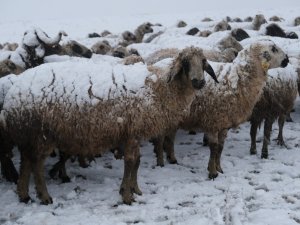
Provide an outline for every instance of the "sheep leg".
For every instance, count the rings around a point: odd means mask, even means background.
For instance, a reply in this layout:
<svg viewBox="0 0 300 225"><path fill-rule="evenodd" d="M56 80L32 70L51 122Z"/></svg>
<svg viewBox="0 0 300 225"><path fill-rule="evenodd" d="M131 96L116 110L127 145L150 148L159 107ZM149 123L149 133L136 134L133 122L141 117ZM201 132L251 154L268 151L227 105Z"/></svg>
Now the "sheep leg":
<svg viewBox="0 0 300 225"><path fill-rule="evenodd" d="M207 133L209 140L210 156L208 166L209 175L209 179L213 179L217 177L218 175L218 173L216 167L216 160L218 152L218 133Z"/></svg>
<svg viewBox="0 0 300 225"><path fill-rule="evenodd" d="M253 155L257 154L256 145L256 138L258 126L259 124L255 122L251 121L251 126L250 131L251 141L250 154Z"/></svg>
<svg viewBox="0 0 300 225"><path fill-rule="evenodd" d="M35 184L38 198L41 200L41 204L47 205L53 203L52 199L47 190L47 188L44 176L44 162L46 158L46 156L42 156L35 159L33 165L33 171Z"/></svg>
<svg viewBox="0 0 300 225"><path fill-rule="evenodd" d="M122 183L120 189L120 193L122 196L123 202L130 205L134 200L133 195L133 193L141 194L141 192L139 188L138 189L137 179L137 175L139 164L139 156L140 158L139 147L138 142L134 139L129 139L125 146L124 155L124 173Z"/></svg>
<svg viewBox="0 0 300 225"><path fill-rule="evenodd" d="M263 145L262 149L261 158L263 158L267 159L268 157L268 146L270 141L270 137L272 129L272 125L274 121L274 119L269 117L268 116L265 120L264 129L264 134Z"/></svg>
<svg viewBox="0 0 300 225"><path fill-rule="evenodd" d="M218 133L218 150L216 160L216 170L221 173L223 173L223 171L221 167L221 157L222 153L225 140L226 139L228 130L226 130L228 129L224 130Z"/></svg>
<svg viewBox="0 0 300 225"><path fill-rule="evenodd" d="M65 166L67 160L70 158L69 155L66 154L60 151L59 154L60 154L60 158L58 162L53 166L49 172L49 175L53 180L58 171L59 175L59 178L63 181L61 182L66 183L70 182L70 179L67 174Z"/></svg>
<svg viewBox="0 0 300 225"><path fill-rule="evenodd" d="M174 145L175 138L177 131L177 129L175 129L168 132L168 133L165 137L164 141L163 146L165 150L167 155L167 159L170 164L177 164L177 160L175 156Z"/></svg>
<svg viewBox="0 0 300 225"><path fill-rule="evenodd" d="M153 139L154 149L154 151L156 155L157 159L157 166L163 167L164 166L163 149L163 145L165 137L164 135L160 135Z"/></svg>
<svg viewBox="0 0 300 225"><path fill-rule="evenodd" d="M17 184L18 178L18 172L17 172L13 163L9 156L5 155L4 156L0 156L1 168L1 172L3 176L6 180L10 182L15 182L13 183Z"/></svg>
<svg viewBox="0 0 300 225"><path fill-rule="evenodd" d="M89 165L86 161L85 157L81 155L78 155L78 160L80 167L85 168L87 168Z"/></svg>
<svg viewBox="0 0 300 225"><path fill-rule="evenodd" d="M278 121L279 131L277 139L277 144L283 146L285 146L285 143L283 139L283 129L286 118L287 117L283 114L279 116Z"/></svg>
<svg viewBox="0 0 300 225"><path fill-rule="evenodd" d="M22 151L21 152L21 157L20 174L17 185L17 192L19 197L19 201L21 202L28 203L31 199L28 193L29 188L29 184L30 176L32 169L30 160L28 156Z"/></svg>
<svg viewBox="0 0 300 225"><path fill-rule="evenodd" d="M208 137L206 133L204 133L203 138L203 146L208 146L209 141Z"/></svg>

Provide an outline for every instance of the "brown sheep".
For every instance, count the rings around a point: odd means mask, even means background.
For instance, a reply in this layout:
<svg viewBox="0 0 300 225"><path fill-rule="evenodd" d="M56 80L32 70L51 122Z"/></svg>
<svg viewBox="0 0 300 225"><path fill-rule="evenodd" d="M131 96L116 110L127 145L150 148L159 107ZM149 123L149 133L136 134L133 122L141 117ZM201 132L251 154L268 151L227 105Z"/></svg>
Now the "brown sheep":
<svg viewBox="0 0 300 225"><path fill-rule="evenodd" d="M5 60L0 62L0 78L9 74L15 74L17 75L23 72L24 72L25 69L17 65L9 59L7 59Z"/></svg>
<svg viewBox="0 0 300 225"><path fill-rule="evenodd" d="M214 30L214 32L224 31L227 30L231 30L231 27L226 20L224 20L215 25Z"/></svg>
<svg viewBox="0 0 300 225"><path fill-rule="evenodd" d="M45 64L32 70L28 70L8 92L5 98L3 109L5 116L1 124L8 139L16 143L21 153L21 160L20 175L17 188L20 201L27 202L31 199L28 194L29 178L31 173L33 173L38 197L44 205L52 203L52 199L48 193L43 175L44 161L56 146L63 152L74 155L81 154L97 154L124 143L124 175L120 190L124 203L129 204L133 201L133 193L141 194L137 180L137 174L140 160L139 145L139 139L147 139L160 133L169 127L176 126L181 119L189 112L189 106L195 95L195 89L201 89L204 85L204 69L216 79L213 71L203 55L202 50L192 47L182 50L169 67L165 69L150 67L140 64L128 66L119 64L113 65L106 62L99 64L85 61L80 64L73 62ZM23 79L29 80L35 78L45 82L23 82ZM72 77L67 82L60 82L67 74ZM33 88L42 92L36 95L30 90ZM89 83L87 87L80 86L83 80ZM135 82L136 90L129 85ZM126 71L128 75L124 82L125 74L121 71ZM137 77L131 74L140 71ZM120 85L115 84L117 80L121 81ZM65 92L69 88L74 90ZM108 84L110 88L104 89ZM116 67L113 74L110 73ZM106 78L106 84L102 80ZM176 102L173 101L176 94ZM35 102L34 107L31 102Z"/></svg>

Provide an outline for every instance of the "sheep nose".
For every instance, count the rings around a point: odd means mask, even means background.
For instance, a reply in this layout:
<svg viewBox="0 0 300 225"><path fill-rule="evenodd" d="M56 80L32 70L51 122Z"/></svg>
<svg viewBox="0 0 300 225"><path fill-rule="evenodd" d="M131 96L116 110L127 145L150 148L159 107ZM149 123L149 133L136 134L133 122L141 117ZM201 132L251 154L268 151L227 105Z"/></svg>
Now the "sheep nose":
<svg viewBox="0 0 300 225"><path fill-rule="evenodd" d="M203 88L206 82L205 79L200 80L196 79L192 79L192 85L195 89L199 90L199 89Z"/></svg>
<svg viewBox="0 0 300 225"><path fill-rule="evenodd" d="M282 68L283 66L283 68L287 66L289 62L288 56L286 54L286 58L282 61L281 66Z"/></svg>

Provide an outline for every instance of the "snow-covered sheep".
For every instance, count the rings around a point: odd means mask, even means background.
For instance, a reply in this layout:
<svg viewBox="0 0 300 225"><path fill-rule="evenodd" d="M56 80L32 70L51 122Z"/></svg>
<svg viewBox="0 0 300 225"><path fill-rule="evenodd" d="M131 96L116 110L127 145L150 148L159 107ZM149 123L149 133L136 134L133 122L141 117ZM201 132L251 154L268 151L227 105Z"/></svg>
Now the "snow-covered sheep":
<svg viewBox="0 0 300 225"><path fill-rule="evenodd" d="M225 37L220 40L217 44L218 48L222 51L223 51L229 48L233 48L237 50L238 52L242 50L243 48L241 44L231 35L229 35Z"/></svg>
<svg viewBox="0 0 300 225"><path fill-rule="evenodd" d="M261 95L267 79L267 73L268 69L287 66L288 62L287 55L277 46L272 41L264 40L250 45L240 52L236 59L232 63L224 64L216 64L215 69L220 84L216 85L208 80L206 87L201 92L197 92L195 100L192 103L189 116L181 122L179 127L188 130L200 130L206 133L209 139L210 155L208 166L209 174L209 178L216 178L219 172L223 173L220 161L224 143L228 129L236 127L247 120L251 114L254 107ZM176 128L169 129L167 135L173 144ZM158 148L158 159L162 158L163 152L163 148ZM174 154L174 146L166 151L169 155ZM164 146L161 142L159 146Z"/></svg>
<svg viewBox="0 0 300 225"><path fill-rule="evenodd" d="M112 50L112 48L108 41L104 40L102 41L96 42L91 48L92 52L96 54L106 55L107 54Z"/></svg>
<svg viewBox="0 0 300 225"><path fill-rule="evenodd" d="M141 43L143 40L144 35L148 33L152 33L153 31L153 30L151 26L153 25L149 23L145 23L137 27L135 31L134 30L134 34L136 38L136 43Z"/></svg>
<svg viewBox="0 0 300 225"><path fill-rule="evenodd" d="M269 18L269 21L278 22L280 22L284 19L277 16L273 16Z"/></svg>
<svg viewBox="0 0 300 225"><path fill-rule="evenodd" d="M214 32L229 30L231 30L231 27L226 20L224 20L215 25L214 30Z"/></svg>
<svg viewBox="0 0 300 225"><path fill-rule="evenodd" d="M9 74L15 74L17 75L23 72L24 70L25 69L17 65L12 61L10 59L6 59L6 60L0 62L0 78Z"/></svg>
<svg viewBox="0 0 300 225"><path fill-rule="evenodd" d="M109 32L111 31L105 30L101 32L101 37L105 37L113 33Z"/></svg>
<svg viewBox="0 0 300 225"><path fill-rule="evenodd" d="M129 45L137 42L137 38L136 37L134 33L133 35L133 33L129 31L126 31L122 33L122 35L123 41L118 44L121 45L125 47Z"/></svg>
<svg viewBox="0 0 300 225"><path fill-rule="evenodd" d="M239 23L244 21L240 18L238 17L237 17L233 19L232 22L238 22Z"/></svg>
<svg viewBox="0 0 300 225"><path fill-rule="evenodd" d="M235 28L237 29L233 29L231 32L232 37L234 37L237 41L241 41L250 37L248 33L243 29L239 28Z"/></svg>
<svg viewBox="0 0 300 225"><path fill-rule="evenodd" d="M181 51L170 66L165 69L138 64L127 66L112 62L103 61L99 63L88 61L81 63L69 62L45 64L25 72L9 90L5 97L3 109L4 119L1 124L10 140L16 143L21 153L21 160L20 175L17 188L20 201L27 202L31 199L28 194L29 176L33 173L38 196L44 204L52 203L52 199L48 193L44 178L44 160L56 146L62 151L73 155L82 154L87 155L101 153L115 146L124 144L124 175L120 190L124 202L129 205L133 200L133 193L141 194L137 181L137 174L140 160L139 145L139 139L147 139L156 135L171 126L177 126L178 122L189 112L189 107L195 96L195 89L201 89L205 85L204 78L204 71L208 72L216 79L213 70L204 57L201 49L190 47Z"/></svg>
<svg viewBox="0 0 300 225"><path fill-rule="evenodd" d="M209 30L203 30L205 31L200 31L199 36L202 37L207 37L213 33Z"/></svg>
<svg viewBox="0 0 300 225"><path fill-rule="evenodd" d="M256 135L257 129L264 120L264 134L262 150L261 154L261 158L268 158L268 145L270 141L270 136L272 129L272 125L278 117L279 131L277 140L279 145L284 145L283 135L282 133L285 120L285 116L290 113L293 108L295 100L297 96L297 82L298 76L293 66L289 65L289 66L285 68L281 68L273 69L268 71L268 79L266 85L263 90L263 93L260 99L255 106L252 113L250 118L251 126L250 134L251 136L251 143L250 154L257 154L256 145Z"/></svg>
<svg viewBox="0 0 300 225"><path fill-rule="evenodd" d="M74 40L71 40L61 45L59 44L58 44L50 46L46 46L46 54L47 56L55 54L58 55L66 55L80 57L91 58L92 56L92 52L90 49Z"/></svg>
<svg viewBox="0 0 300 225"><path fill-rule="evenodd" d="M7 42L3 44L2 47L3 50L11 51L15 51L18 47L19 45L16 43L9 43Z"/></svg>
<svg viewBox="0 0 300 225"><path fill-rule="evenodd" d="M187 25L187 23L186 22L181 20L181 21L178 22L177 25L178 28L186 27Z"/></svg>

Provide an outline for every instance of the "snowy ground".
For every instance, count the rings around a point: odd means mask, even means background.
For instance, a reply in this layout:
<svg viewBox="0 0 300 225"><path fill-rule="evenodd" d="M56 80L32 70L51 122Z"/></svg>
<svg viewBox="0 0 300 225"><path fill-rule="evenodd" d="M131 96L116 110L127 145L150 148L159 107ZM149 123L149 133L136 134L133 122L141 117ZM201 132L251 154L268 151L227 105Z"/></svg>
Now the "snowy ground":
<svg viewBox="0 0 300 225"><path fill-rule="evenodd" d="M76 162L66 164L72 183L63 184L58 180L52 180L46 175L48 189L54 200L53 205L41 206L36 196L32 179L29 193L37 202L26 205L17 201L16 186L5 181L0 176L0 224L10 225L14 224L31 225L56 225L103 224L107 225L130 224L154 224L245 225L287 225L300 224L300 101L298 97L295 107L296 112L292 114L294 123L286 123L284 134L287 147L277 146L275 141L271 142L269 149L269 160L260 160L262 129L258 135L258 156L250 156L249 151L250 146L249 123L243 124L239 129L229 132L222 159L224 174L221 174L213 181L207 179L207 165L209 154L208 148L202 146L202 134L189 135L184 131L180 131L177 136L175 149L179 165L166 164L163 168L155 167L156 161L151 143L144 142L141 149L142 155L138 181L143 192L143 196L136 196L136 202L129 206L122 204L118 191L123 174L123 161L114 160L112 154L108 153L91 164L89 168L81 169ZM14 16L6 11L0 17L0 43L11 41L20 42L24 31L32 26L39 26L52 36L62 29L68 33L69 37L91 46L93 42L85 37L92 32L100 32L105 29L118 33L128 29L132 30L144 21L159 22L172 30L179 19L184 19L189 25L187 29L199 24L202 18L208 16L218 21L228 15L232 17L239 16L243 18L262 12L267 18L276 14L286 19L283 23L287 29L294 30L300 37L300 28L291 27L292 19L299 15L300 4L296 1L274 2L274 6L262 2L263 7L255 0L251 6L246 4L241 8L239 1L231 1L235 7L220 5L218 10L208 7L201 9L200 1L191 1L196 8L182 6L183 13L172 6L171 11L165 14L167 2L159 11L151 2L151 11L144 11L134 14L131 7L127 7L126 16L118 15L108 15L109 8L104 8L105 16L87 18L87 11L83 20L75 15L68 17L69 10L63 18L47 16L42 20L35 17L40 14L41 5L36 11L36 16L20 12ZM181 47L192 44L201 46L200 38L189 37L186 43L173 37L171 32L151 45L152 51L164 47ZM286 51L299 56L300 45L298 40L282 42L276 39ZM8 10L12 4L22 4L17 0L4 4L4 9ZM46 167L47 172L57 159L49 158ZM272 139L277 138L278 128L276 123L273 130ZM136 46L143 54L151 46ZM18 152L14 150L15 154L14 163L19 166ZM21 8L30 6L23 4ZM251 33L255 39L256 33Z"/></svg>

